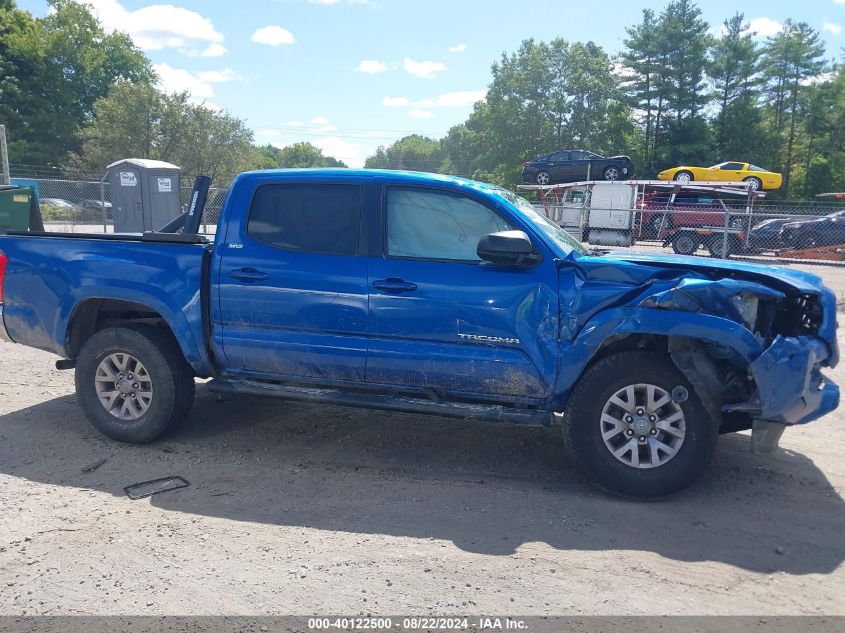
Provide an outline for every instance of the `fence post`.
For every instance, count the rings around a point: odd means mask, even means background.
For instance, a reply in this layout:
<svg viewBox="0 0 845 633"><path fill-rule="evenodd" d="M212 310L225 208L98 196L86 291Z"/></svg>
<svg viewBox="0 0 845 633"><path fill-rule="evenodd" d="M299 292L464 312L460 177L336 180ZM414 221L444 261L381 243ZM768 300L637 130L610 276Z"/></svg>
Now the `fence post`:
<svg viewBox="0 0 845 633"><path fill-rule="evenodd" d="M730 221L730 212L726 207L725 211L724 228L723 236L722 255L722 259L727 259L728 243L728 232Z"/></svg>
<svg viewBox="0 0 845 633"><path fill-rule="evenodd" d="M6 134L6 130L5 125L0 125L0 158L2 161L2 167L3 181L1 184L10 185L10 171L8 157Z"/></svg>

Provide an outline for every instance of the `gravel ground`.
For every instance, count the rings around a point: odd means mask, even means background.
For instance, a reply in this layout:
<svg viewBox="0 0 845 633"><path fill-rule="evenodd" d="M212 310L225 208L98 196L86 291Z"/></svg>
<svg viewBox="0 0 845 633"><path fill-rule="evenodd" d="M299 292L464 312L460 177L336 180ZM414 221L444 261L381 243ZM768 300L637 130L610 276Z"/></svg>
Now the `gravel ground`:
<svg viewBox="0 0 845 633"><path fill-rule="evenodd" d="M0 613L9 615L70 614L447 614L845 614L845 503L845 428L842 411L785 433L780 451L769 457L750 454L748 434L722 437L713 466L692 488L670 499L652 503L625 502L597 492L567 465L557 431L235 397L219 402L201 386L188 423L166 439L149 446L119 445L100 436L83 418L73 394L72 373L53 370L54 357L32 349L0 343ZM138 501L126 498L124 485L170 475L183 475L192 486ZM844 269L813 267L842 291ZM845 370L838 368L831 377L845 384Z"/></svg>

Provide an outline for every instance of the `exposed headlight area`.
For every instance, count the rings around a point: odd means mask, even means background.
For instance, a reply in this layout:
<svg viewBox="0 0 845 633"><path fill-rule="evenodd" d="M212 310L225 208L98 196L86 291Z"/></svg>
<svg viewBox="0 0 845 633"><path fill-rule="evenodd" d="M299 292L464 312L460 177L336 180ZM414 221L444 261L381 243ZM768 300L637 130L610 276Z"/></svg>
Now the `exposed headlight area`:
<svg viewBox="0 0 845 633"><path fill-rule="evenodd" d="M820 296L811 294L789 296L780 306L777 312L773 326L774 332L786 336L802 336L818 334L823 321L823 311Z"/></svg>

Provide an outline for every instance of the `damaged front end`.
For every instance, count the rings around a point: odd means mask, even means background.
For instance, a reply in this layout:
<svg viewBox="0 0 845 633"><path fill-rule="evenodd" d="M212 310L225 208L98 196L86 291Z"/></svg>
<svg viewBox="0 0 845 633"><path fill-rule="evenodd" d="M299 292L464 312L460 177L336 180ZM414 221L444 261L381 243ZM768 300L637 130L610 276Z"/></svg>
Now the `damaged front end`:
<svg viewBox="0 0 845 633"><path fill-rule="evenodd" d="M712 340L669 336L669 351L674 362L696 388L704 404L715 419L722 419L722 432L752 429L752 448L758 452L771 452L777 445L785 426L809 422L835 409L839 402L839 388L824 377L822 368L835 366L838 361L838 350L835 335L836 324L835 299L832 293L819 282L817 292L810 292L805 288L792 288L782 282L779 289L746 278L724 277L694 273L669 284L655 283L649 294L639 301L639 307L678 312L710 315L739 323L754 335L758 345L742 353Z"/></svg>

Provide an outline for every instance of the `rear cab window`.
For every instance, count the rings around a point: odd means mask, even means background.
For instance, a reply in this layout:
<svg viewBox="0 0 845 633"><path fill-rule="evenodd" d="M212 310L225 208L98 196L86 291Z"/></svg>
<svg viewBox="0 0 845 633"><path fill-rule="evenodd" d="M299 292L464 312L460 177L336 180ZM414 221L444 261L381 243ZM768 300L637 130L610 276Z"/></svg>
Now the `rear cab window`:
<svg viewBox="0 0 845 633"><path fill-rule="evenodd" d="M302 183L275 183L260 186L255 192L250 208L246 232L251 238L276 248L287 250L349 256L358 254L362 212L362 187L356 184Z"/></svg>

